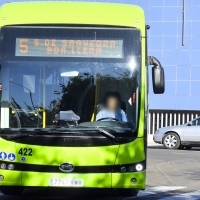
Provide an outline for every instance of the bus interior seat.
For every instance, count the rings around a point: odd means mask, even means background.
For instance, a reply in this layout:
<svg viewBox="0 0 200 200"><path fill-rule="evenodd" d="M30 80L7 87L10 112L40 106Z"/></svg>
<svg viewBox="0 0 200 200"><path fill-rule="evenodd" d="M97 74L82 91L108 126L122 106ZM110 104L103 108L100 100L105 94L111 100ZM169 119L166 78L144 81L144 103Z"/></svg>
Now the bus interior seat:
<svg viewBox="0 0 200 200"><path fill-rule="evenodd" d="M121 101L121 108L126 114L126 103L123 101Z"/></svg>

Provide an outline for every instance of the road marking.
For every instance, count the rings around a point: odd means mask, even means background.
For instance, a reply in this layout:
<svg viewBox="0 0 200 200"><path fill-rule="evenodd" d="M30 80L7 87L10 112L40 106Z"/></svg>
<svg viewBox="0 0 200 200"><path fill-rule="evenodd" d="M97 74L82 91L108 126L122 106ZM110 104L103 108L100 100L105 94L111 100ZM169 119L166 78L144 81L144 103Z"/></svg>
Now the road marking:
<svg viewBox="0 0 200 200"><path fill-rule="evenodd" d="M167 197L159 199L160 200L184 200L182 199L186 200L188 199L189 200L196 200L200 198L200 190L198 191L196 191L182 194L169 197Z"/></svg>
<svg viewBox="0 0 200 200"><path fill-rule="evenodd" d="M147 196L150 195L154 195L158 193L163 193L169 191L177 190L185 188L186 187L178 186L160 186L156 187L148 188L146 190L142 191L143 190L139 191L139 193L136 197L126 198L126 200L129 200L134 198Z"/></svg>
<svg viewBox="0 0 200 200"><path fill-rule="evenodd" d="M5 196L1 193L0 191L0 196Z"/></svg>
<svg viewBox="0 0 200 200"><path fill-rule="evenodd" d="M173 180L161 169L158 165L156 165L157 169L163 174L164 174L167 179L174 184Z"/></svg>

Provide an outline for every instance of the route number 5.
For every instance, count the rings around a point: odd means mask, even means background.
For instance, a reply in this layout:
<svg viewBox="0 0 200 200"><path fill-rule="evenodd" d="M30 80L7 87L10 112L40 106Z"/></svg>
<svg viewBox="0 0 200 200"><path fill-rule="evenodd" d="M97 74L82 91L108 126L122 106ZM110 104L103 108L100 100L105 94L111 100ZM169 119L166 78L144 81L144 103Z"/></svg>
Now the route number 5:
<svg viewBox="0 0 200 200"><path fill-rule="evenodd" d="M20 53L24 54L28 53L28 45L24 43L28 42L28 39L20 39Z"/></svg>

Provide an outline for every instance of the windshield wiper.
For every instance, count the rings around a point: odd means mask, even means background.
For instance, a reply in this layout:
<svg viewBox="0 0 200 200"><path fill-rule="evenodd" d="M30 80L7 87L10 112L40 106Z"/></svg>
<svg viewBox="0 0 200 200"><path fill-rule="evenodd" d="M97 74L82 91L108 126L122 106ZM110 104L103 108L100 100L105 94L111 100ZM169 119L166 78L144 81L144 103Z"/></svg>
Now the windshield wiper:
<svg viewBox="0 0 200 200"><path fill-rule="evenodd" d="M103 133L103 135L112 139L115 143L119 143L119 142L116 137L107 131L99 127L95 127L95 130L96 128L99 132Z"/></svg>
<svg viewBox="0 0 200 200"><path fill-rule="evenodd" d="M112 131L116 133L133 133L134 131L133 129L126 127L128 128L120 127L115 127L101 126L78 126L75 128L79 129L81 128L85 129L84 128L92 129L96 128L94 129L101 128L103 130L108 131L106 130L111 131Z"/></svg>
<svg viewBox="0 0 200 200"><path fill-rule="evenodd" d="M122 133L124 133L123 134L127 132L130 133L130 132L133 133L133 130L130 128L113 127L99 126L75 126L73 127L58 127L42 129L38 128L30 130L31 129L24 129L14 130L10 130L10 133L2 134L0 134L0 137L4 137L9 140L19 139L20 138L32 136L36 135L49 134L54 134L58 133L61 134L80 133L87 131L94 131L101 134L106 137L112 140L116 143L119 143L119 141L117 137L110 132ZM14 133L12 135L12 131L16 133Z"/></svg>
<svg viewBox="0 0 200 200"><path fill-rule="evenodd" d="M118 141L116 137L112 134L108 132L109 131L103 129L103 127L94 126L94 127L78 126L74 126L76 127L64 128L54 128L49 130L52 132L57 131L61 131L62 129L63 133L72 133L77 132L77 133L81 131L96 131L96 130L106 137L111 139L116 143L118 143Z"/></svg>

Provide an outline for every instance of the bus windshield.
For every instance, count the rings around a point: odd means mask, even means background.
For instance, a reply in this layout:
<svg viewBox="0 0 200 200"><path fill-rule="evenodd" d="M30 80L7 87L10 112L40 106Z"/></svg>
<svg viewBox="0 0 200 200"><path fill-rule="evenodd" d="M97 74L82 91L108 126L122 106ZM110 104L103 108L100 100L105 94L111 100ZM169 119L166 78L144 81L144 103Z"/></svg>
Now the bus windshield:
<svg viewBox="0 0 200 200"><path fill-rule="evenodd" d="M4 27L1 30L1 81L2 88L1 93L1 128L46 128L54 126L72 124L75 118L78 124L91 123L95 123L95 126L104 122L127 124L128 123L137 126L140 91L141 48L140 37L140 31L136 29L108 28L88 28L82 27L78 28L72 27ZM67 113L75 116L72 120L61 119Z"/></svg>

